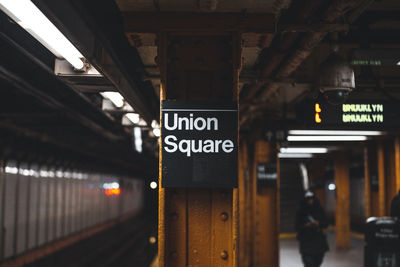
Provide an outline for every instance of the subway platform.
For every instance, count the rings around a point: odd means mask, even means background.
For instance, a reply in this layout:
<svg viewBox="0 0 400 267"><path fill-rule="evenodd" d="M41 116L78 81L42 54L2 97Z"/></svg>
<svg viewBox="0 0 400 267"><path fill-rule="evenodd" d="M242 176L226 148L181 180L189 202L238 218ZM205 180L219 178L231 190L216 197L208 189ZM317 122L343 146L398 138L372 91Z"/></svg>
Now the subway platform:
<svg viewBox="0 0 400 267"><path fill-rule="evenodd" d="M335 249L335 236L333 231L328 231L328 239L330 250L325 255L322 267L360 267L364 266L363 258L364 256L364 240L359 236L352 236L351 241L351 245L350 249ZM301 257L299 253L298 246L298 242L296 238L289 238L285 239L280 239L280 267L302 267Z"/></svg>

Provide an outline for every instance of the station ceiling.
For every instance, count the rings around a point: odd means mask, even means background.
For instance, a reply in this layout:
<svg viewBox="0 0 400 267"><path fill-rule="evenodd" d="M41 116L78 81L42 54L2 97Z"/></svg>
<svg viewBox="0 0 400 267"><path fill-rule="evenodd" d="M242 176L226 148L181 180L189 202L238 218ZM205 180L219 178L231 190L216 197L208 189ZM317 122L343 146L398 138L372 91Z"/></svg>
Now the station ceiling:
<svg viewBox="0 0 400 267"><path fill-rule="evenodd" d="M225 19L227 23L240 19L261 17L260 23L242 29L242 70L240 74L240 122L242 131L251 131L267 120L279 123L285 119L296 120L296 107L304 100L318 97L315 81L319 71L319 65L329 54L332 43L338 43L341 56L351 61L354 51L358 49L374 50L379 49L400 51L400 2L396 0L375 1L371 0L336 1L318 0L219 1L147 0L68 1L32 0L41 10L64 34L102 75L95 77L80 75L54 75L55 56L8 18L5 14L1 13L1 45L0 80L1 100L0 127L4 133L4 141L18 133L18 140L35 139L39 145L61 147L71 155L77 153L87 160L95 159L98 165L111 159L124 169L129 170L147 166L154 169L157 150L157 140L151 132L150 122L159 118L159 98L160 72L155 61L157 54L157 32L182 23L189 15L195 18L203 18L211 24L214 17ZM356 77L356 89L350 97L356 99L400 99L400 67L396 65L354 66ZM103 112L101 93L105 91L119 91L133 108L148 124L143 128L144 153L140 154L132 150L132 127L121 126L122 112ZM3 141L4 147L11 142Z"/></svg>

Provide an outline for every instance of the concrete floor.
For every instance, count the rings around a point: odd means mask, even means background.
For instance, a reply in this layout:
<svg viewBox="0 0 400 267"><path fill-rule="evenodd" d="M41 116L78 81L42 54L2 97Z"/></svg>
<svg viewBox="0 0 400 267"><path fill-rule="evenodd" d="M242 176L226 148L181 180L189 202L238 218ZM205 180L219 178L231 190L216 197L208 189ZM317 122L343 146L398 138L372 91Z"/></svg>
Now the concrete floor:
<svg viewBox="0 0 400 267"><path fill-rule="evenodd" d="M364 240L357 238L352 238L351 243L351 248L348 250L336 250L334 244L334 234L331 232L328 233L328 238L330 249L325 255L324 261L322 267L363 267L363 254ZM298 241L295 239L283 239L279 241L281 245L280 256L280 267L303 267L298 249Z"/></svg>

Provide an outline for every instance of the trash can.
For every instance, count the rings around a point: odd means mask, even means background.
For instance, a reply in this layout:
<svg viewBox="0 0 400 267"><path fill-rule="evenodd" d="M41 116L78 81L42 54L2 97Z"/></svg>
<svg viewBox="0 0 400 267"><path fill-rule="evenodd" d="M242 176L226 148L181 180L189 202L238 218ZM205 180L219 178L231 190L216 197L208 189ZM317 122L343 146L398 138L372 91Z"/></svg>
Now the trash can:
<svg viewBox="0 0 400 267"><path fill-rule="evenodd" d="M365 239L366 243L364 253L364 267L400 267L400 222L397 218L389 217L372 217L366 220L366 226Z"/></svg>

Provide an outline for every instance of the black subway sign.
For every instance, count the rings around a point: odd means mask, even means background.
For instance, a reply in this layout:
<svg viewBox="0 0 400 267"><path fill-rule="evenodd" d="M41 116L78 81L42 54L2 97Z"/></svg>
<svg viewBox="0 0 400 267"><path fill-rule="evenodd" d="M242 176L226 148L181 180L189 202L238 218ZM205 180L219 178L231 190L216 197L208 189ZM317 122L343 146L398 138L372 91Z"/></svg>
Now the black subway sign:
<svg viewBox="0 0 400 267"><path fill-rule="evenodd" d="M215 188L228 188L237 187L237 155L238 147L237 143L238 133L238 125L237 102L192 102L168 100L164 100L161 104L161 108L162 172L162 186L167 187L175 187L188 188L192 187Z"/></svg>
<svg viewBox="0 0 400 267"><path fill-rule="evenodd" d="M257 181L260 186L275 186L277 181L277 170L276 163L264 163L262 164L258 164L257 167Z"/></svg>

